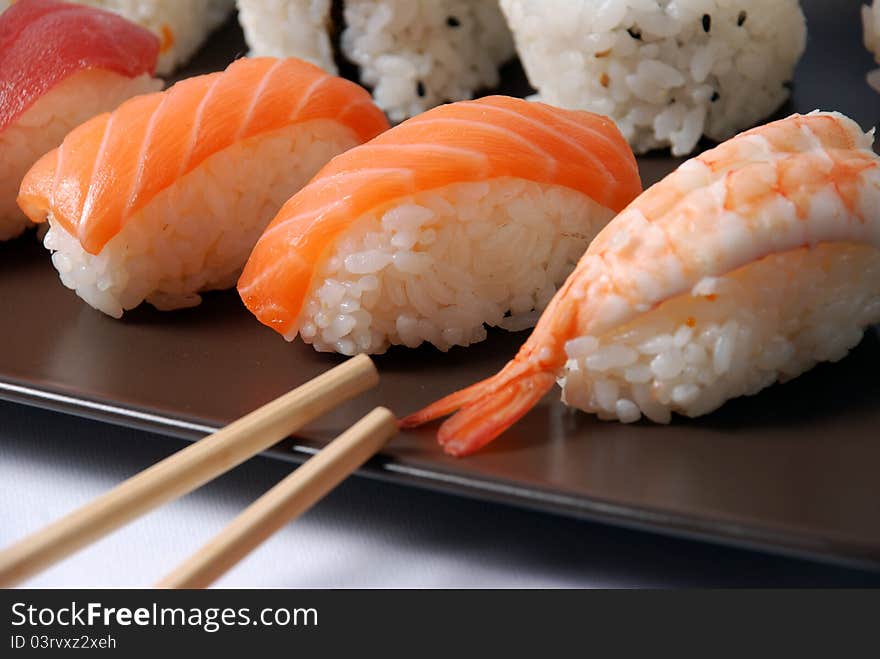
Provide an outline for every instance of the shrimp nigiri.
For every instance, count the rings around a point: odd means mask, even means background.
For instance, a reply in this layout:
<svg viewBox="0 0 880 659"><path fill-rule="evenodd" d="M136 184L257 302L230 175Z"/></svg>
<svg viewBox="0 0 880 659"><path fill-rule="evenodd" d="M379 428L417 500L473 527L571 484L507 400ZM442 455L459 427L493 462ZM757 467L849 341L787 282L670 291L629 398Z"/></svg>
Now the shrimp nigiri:
<svg viewBox="0 0 880 659"><path fill-rule="evenodd" d="M335 158L283 206L253 250L238 285L242 300L258 319L291 341L298 335L321 351L382 353L391 343L415 347L426 340L442 350L483 340L486 325L517 329L530 328L598 231L642 190L635 158L616 126L603 116L500 96L436 107Z"/></svg>
<svg viewBox="0 0 880 659"><path fill-rule="evenodd" d="M820 362L839 360L860 341L865 327L880 320L880 164L871 140L853 121L835 112L793 116L746 132L693 159L641 195L600 233L545 311L536 328L514 359L493 377L451 395L401 421L408 428L457 411L439 430L439 442L453 455L466 455L487 444L529 411L558 380L565 403L605 419L633 422L642 417L667 424L673 412L692 417L707 414L731 398L755 393L777 381L793 378Z"/></svg>

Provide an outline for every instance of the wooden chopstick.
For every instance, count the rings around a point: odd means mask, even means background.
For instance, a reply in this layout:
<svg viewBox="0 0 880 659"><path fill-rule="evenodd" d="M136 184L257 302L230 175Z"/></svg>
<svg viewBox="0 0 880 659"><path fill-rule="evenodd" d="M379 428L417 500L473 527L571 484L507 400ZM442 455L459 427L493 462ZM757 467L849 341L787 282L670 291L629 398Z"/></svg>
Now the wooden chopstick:
<svg viewBox="0 0 880 659"><path fill-rule="evenodd" d="M161 588L204 588L212 583L283 526L307 510L384 446L397 433L397 423L393 413L379 406L258 499L196 553L177 567L156 585Z"/></svg>
<svg viewBox="0 0 880 659"><path fill-rule="evenodd" d="M164 503L184 495L268 448L328 410L377 384L378 374L371 360L363 354L345 362L130 478L98 498L0 552L0 587L9 587L66 557L119 527Z"/></svg>

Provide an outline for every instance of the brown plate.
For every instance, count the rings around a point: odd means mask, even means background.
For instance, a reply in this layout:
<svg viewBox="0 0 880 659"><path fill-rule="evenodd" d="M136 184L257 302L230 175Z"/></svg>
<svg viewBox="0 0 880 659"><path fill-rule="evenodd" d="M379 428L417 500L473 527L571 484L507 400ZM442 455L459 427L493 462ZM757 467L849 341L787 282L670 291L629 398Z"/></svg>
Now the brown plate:
<svg viewBox="0 0 880 659"><path fill-rule="evenodd" d="M434 427L403 434L361 472L388 480L655 531L865 566L880 567L880 386L880 338L873 329L845 361L821 366L792 382L727 404L720 411L698 420L677 419L670 426L608 424L562 407L556 390L512 430L481 453L463 460L446 457L433 441ZM317 353L302 343L289 344L251 318L232 291L207 295L199 308L162 314L144 305L118 322L94 311L61 285L44 251L30 235L0 246L0 398L192 439L224 424L341 361L339 357ZM496 371L527 336L496 331L483 344L443 354L433 349L394 349L376 360L383 376L380 388L337 410L270 452L274 456L298 462L378 403L403 414ZM839 109L869 128L880 118L880 98L864 84L864 75L874 64L861 45L858 2L835 3L806 1L811 40L795 79L793 100L782 112ZM192 71L214 70L245 50L239 30L233 23L220 31L191 66ZM677 161L660 152L640 160L647 185L677 165ZM507 68L507 90L526 87L515 65Z"/></svg>

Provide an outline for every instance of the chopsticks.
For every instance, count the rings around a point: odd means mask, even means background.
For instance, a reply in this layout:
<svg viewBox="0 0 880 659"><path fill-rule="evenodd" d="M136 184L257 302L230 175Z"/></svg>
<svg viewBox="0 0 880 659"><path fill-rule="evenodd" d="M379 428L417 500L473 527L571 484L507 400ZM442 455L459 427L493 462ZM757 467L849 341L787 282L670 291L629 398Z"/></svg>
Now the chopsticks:
<svg viewBox="0 0 880 659"><path fill-rule="evenodd" d="M258 499L201 549L158 583L157 588L205 588L284 525L307 510L378 451L397 431L397 420L389 410L380 407L375 409Z"/></svg>
<svg viewBox="0 0 880 659"><path fill-rule="evenodd" d="M98 498L0 552L0 587L12 586L164 503L185 495L271 446L327 411L378 383L378 374L371 360L361 354L326 372L130 478ZM334 471L330 476L338 476L342 471Z"/></svg>

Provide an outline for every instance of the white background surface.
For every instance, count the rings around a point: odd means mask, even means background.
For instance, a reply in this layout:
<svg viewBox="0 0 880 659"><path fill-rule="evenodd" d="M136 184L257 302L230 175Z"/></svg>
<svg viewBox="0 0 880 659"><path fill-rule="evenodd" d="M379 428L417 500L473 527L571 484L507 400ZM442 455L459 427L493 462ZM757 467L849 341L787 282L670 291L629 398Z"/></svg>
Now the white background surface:
<svg viewBox="0 0 880 659"><path fill-rule="evenodd" d="M217 584L229 587L590 587L880 585L879 575L666 538L372 481L354 477L294 524L287 526ZM7 403L0 402L0 542L3 546L53 520L184 445L176 440ZM26 586L51 587L149 586L213 535L258 496L290 472L291 465L259 457L210 485L145 517L28 582Z"/></svg>

